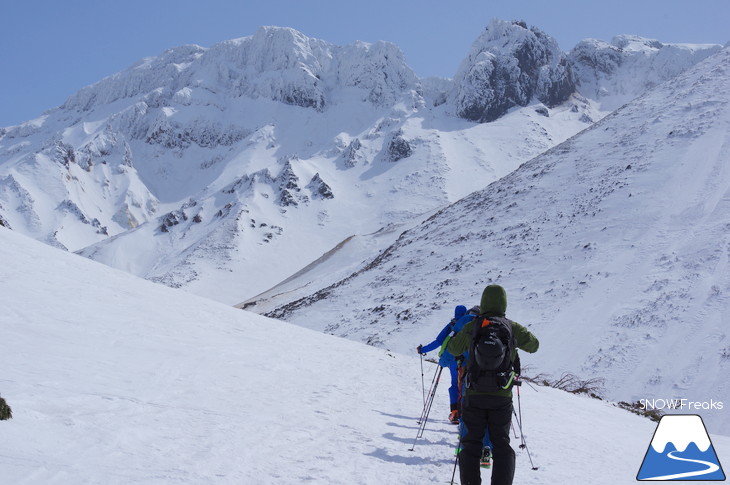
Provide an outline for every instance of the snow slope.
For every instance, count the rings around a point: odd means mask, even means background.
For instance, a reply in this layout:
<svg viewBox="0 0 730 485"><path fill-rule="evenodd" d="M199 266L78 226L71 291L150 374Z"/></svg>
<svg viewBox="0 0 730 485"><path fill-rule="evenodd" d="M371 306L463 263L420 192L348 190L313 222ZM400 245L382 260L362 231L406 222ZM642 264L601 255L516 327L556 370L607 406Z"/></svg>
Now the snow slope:
<svg viewBox="0 0 730 485"><path fill-rule="evenodd" d="M655 39L649 39L633 35L618 35L609 42L592 39L583 40L571 50L568 56L578 82L578 90L585 96L598 102L603 110L612 111L629 102L645 92L678 75L687 69L722 49L722 45L663 43Z"/></svg>
<svg viewBox="0 0 730 485"><path fill-rule="evenodd" d="M182 45L141 61L72 95L63 105L19 126L0 128L0 221L14 230L146 278L232 304L261 293L295 273L350 236L369 234L391 225L403 224L455 201L513 171L517 166L572 136L610 112L576 92L568 58L548 35L523 23L494 20L474 44L454 80L420 80L414 75L397 46L384 42L338 46L285 27L263 27L250 36L224 41L209 48ZM644 79L646 70L656 71L653 81L678 73L718 46L703 46L687 59L683 50L643 50L605 73L600 62L580 64L584 79L600 78L603 86L622 85L627 78ZM623 48L599 46L581 59L600 59ZM470 119L500 119L479 125L455 116L473 111L484 114ZM637 82L620 94L638 96L646 86ZM497 105L482 106L480 102L496 92ZM663 53L661 71L653 60Z"/></svg>
<svg viewBox="0 0 730 485"><path fill-rule="evenodd" d="M267 312L270 316L403 352L431 340L448 320L455 304L477 304L483 287L492 281L504 285L512 303L507 313L516 321L528 324L550 350L534 357L542 370L556 374L566 371L605 379L609 397L630 401L654 397L676 397L699 401L729 401L727 324L729 299L730 155L730 49L725 49L675 79L660 86L575 137L527 163L509 175L441 211L399 237L396 242L363 265L361 270L317 292ZM730 430L726 412L711 414L708 422Z"/></svg>
<svg viewBox="0 0 730 485"><path fill-rule="evenodd" d="M0 297L2 302L0 352L0 392L14 410L13 420L0 422L0 475L3 483L18 485L85 484L297 484L310 482L319 484L444 483L451 479L456 432L446 421L447 386L439 387L432 415L423 438L413 446L422 403L421 374L418 358L385 351L259 316L149 282L37 242L0 227ZM654 423L600 401L547 388L524 386L521 398L525 436L537 471L533 471L525 451L518 450L516 483L581 485L588 483L612 485L632 483L655 429ZM721 462L730 462L730 438L711 436ZM605 467L607 457L614 457L620 447L622 460ZM427 380L435 369L427 363Z"/></svg>

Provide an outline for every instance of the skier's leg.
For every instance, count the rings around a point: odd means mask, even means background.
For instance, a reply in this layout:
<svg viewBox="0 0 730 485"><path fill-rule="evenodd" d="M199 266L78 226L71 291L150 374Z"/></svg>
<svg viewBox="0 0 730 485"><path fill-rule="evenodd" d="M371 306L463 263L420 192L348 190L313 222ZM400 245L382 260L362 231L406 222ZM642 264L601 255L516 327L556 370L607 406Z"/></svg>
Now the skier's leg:
<svg viewBox="0 0 730 485"><path fill-rule="evenodd" d="M510 428L513 409L511 397L491 396L483 396L489 400L485 404L489 407L488 416L488 430L492 444L492 450L493 464L491 485L512 485L515 469L515 455L514 451L510 445Z"/></svg>
<svg viewBox="0 0 730 485"><path fill-rule="evenodd" d="M482 441L487 425L487 416L485 410L471 405L469 396L462 399L462 420L466 431L462 438L462 448L459 454L459 464L461 483L463 485L481 485L481 474L480 461L482 449Z"/></svg>
<svg viewBox="0 0 730 485"><path fill-rule="evenodd" d="M450 404L456 405L459 396L458 381L458 368L455 362L453 365L449 365L450 374L451 378L451 385L449 388L449 392Z"/></svg>
<svg viewBox="0 0 730 485"><path fill-rule="evenodd" d="M449 418L458 417L458 401L459 397L458 380L458 369L455 361L449 368L451 376L451 385L448 390L449 391L450 407L450 414ZM454 411L457 411L457 413L454 417Z"/></svg>

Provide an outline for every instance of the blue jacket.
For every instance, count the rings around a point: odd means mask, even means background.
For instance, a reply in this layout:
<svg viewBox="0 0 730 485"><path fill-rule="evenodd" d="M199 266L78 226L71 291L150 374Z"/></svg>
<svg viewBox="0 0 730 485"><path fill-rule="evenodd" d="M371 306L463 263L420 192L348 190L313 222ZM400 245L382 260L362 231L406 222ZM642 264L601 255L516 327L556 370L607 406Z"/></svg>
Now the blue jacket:
<svg viewBox="0 0 730 485"><path fill-rule="evenodd" d="M453 335L455 335L459 332L480 313L478 305L471 309L455 323L453 327L454 333ZM468 352L464 352L462 355L464 363L468 357ZM444 353L448 352L447 349Z"/></svg>
<svg viewBox="0 0 730 485"><path fill-rule="evenodd" d="M443 328L434 341L423 347L420 352L425 353L442 347L440 354L439 365L443 367L448 367L456 365L456 360L454 356L446 350L445 342L448 343L447 338L455 334L469 321L474 318L473 314L468 320L462 321L466 315L467 308L463 305L458 305L455 309L454 318Z"/></svg>

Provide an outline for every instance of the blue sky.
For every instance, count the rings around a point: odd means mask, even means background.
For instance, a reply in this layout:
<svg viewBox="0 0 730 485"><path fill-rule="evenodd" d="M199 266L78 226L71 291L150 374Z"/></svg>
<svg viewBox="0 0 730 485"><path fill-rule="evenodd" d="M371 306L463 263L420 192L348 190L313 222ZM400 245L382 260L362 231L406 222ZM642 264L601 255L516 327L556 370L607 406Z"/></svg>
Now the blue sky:
<svg viewBox="0 0 730 485"><path fill-rule="evenodd" d="M144 57L157 55L168 48L186 44L196 44L207 47L224 40L252 35L260 25L292 26L306 35L342 45L359 40L367 42L390 41L402 48L408 63L419 76L452 77L472 43L492 18L521 19L555 37L562 49L567 51L584 38L610 39L617 34L636 34L666 42L725 44L730 38L730 0L614 0L602 2L587 0L441 0L370 0L355 2L344 0L121 0L76 0L69 2L54 0L24 0L4 3L0 11L0 126L12 125L36 117L47 109L60 105L77 90L125 68Z"/></svg>

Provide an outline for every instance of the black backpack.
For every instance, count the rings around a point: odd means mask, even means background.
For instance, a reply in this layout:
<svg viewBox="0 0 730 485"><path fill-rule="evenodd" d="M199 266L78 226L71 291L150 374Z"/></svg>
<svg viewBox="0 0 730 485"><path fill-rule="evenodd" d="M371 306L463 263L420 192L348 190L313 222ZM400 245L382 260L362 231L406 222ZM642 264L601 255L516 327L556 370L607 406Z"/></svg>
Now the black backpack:
<svg viewBox="0 0 730 485"><path fill-rule="evenodd" d="M511 359L515 349L515 341L512 328L512 322L506 317L475 317L467 368L467 388L480 392L494 392L511 388L516 371L515 366L517 359Z"/></svg>

